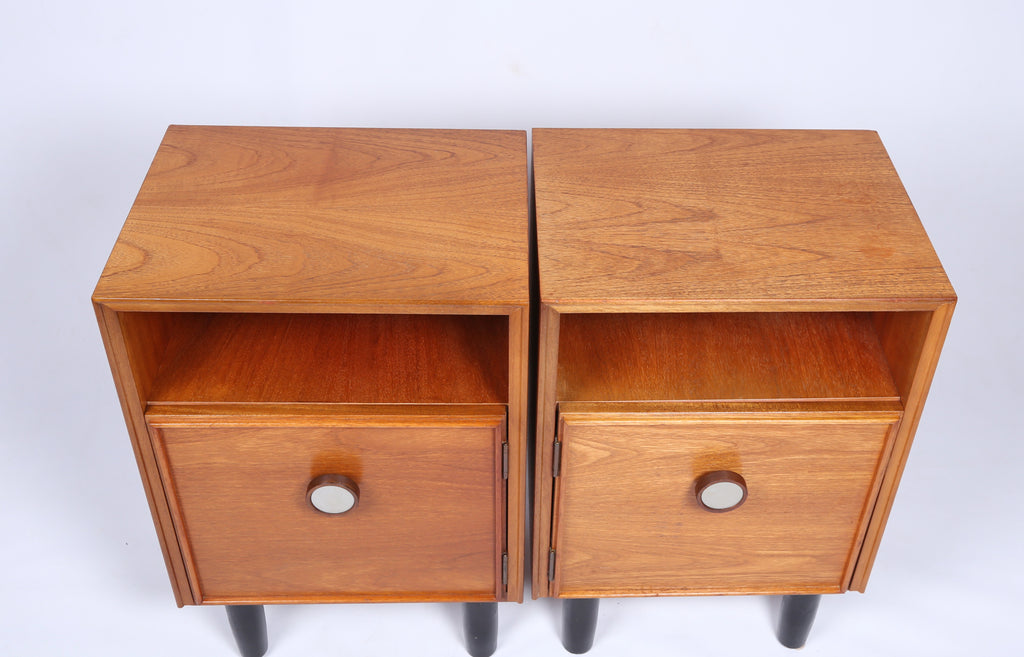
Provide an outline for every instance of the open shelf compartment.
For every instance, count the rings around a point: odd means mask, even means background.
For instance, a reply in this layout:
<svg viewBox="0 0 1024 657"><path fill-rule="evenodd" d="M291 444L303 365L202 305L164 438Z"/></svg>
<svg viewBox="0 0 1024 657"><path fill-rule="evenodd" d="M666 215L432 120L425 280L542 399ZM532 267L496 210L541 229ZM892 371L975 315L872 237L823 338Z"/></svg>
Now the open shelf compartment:
<svg viewBox="0 0 1024 657"><path fill-rule="evenodd" d="M331 403L376 404L443 404L508 403L508 317L495 315L200 313L121 313L120 318L135 378L144 401L170 403Z"/></svg>
<svg viewBox="0 0 1024 657"><path fill-rule="evenodd" d="M851 400L899 402L905 397L927 325L926 312L725 312L721 313L696 313L562 314L560 321L557 396L559 402L650 401L811 401Z"/></svg>

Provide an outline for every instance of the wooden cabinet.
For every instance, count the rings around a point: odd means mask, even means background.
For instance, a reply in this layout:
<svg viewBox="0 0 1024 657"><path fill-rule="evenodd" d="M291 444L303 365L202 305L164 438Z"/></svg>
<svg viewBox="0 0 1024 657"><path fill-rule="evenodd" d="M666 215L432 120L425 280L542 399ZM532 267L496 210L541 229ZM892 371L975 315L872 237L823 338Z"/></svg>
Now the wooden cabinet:
<svg viewBox="0 0 1024 657"><path fill-rule="evenodd" d="M210 127L170 127L94 292L94 305L178 604L225 604L245 655L266 650L263 602L466 601L469 651L480 656L494 651L495 601L523 599L530 265L525 134L516 132ZM802 644L819 594L865 589L957 298L877 135L867 131L537 130L533 132L537 270L539 279L533 594L580 602L566 610L568 648L588 649L600 596L757 593L785 595L783 643Z"/></svg>
<svg viewBox="0 0 1024 657"><path fill-rule="evenodd" d="M802 595L864 590L917 425L955 302L954 292L877 135L873 132L700 130L534 130L533 141L540 293L537 450L534 518L533 595L571 598L660 595L752 593ZM717 477L731 500L718 509L700 501L707 476ZM565 644L576 651L590 647L594 618L577 621L584 635L568 626Z"/></svg>
<svg viewBox="0 0 1024 657"><path fill-rule="evenodd" d="M273 602L438 601L490 602L522 599L529 311L528 207L525 132L206 127L172 126L167 132L94 292L93 301L178 604L256 605ZM324 493L348 496L352 508L323 510L313 503L311 485L327 475L348 482Z"/></svg>

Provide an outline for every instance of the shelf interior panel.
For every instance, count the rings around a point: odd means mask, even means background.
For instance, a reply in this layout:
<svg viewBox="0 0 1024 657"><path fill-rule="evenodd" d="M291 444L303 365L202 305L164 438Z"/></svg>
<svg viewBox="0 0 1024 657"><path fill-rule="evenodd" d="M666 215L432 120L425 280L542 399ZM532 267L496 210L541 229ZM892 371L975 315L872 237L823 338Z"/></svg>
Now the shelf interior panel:
<svg viewBox="0 0 1024 657"><path fill-rule="evenodd" d="M896 400L900 398L870 313L835 312L815 313L786 313L600 314L563 314L560 320L558 386L558 401L856 400Z"/></svg>
<svg viewBox="0 0 1024 657"><path fill-rule="evenodd" d="M171 315L168 341L147 400L172 403L219 402L271 402L390 404L508 403L508 319L502 315L387 315L182 313Z"/></svg>

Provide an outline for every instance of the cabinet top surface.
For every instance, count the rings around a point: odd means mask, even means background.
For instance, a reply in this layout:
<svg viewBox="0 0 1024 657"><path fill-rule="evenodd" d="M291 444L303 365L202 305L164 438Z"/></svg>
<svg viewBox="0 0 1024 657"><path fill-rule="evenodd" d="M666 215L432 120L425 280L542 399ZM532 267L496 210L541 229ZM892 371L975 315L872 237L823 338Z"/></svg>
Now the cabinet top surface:
<svg viewBox="0 0 1024 657"><path fill-rule="evenodd" d="M171 126L165 135L96 288L94 300L124 308L204 310L213 307L260 310L288 308L301 311L398 306L416 307L521 306L528 303L528 208L525 133L507 131Z"/></svg>
<svg viewBox="0 0 1024 657"><path fill-rule="evenodd" d="M877 133L867 131L642 130L540 129L532 131L541 299L566 311L599 309L668 310L717 304L722 308L751 309L795 302L829 307L940 303L955 300L955 294Z"/></svg>

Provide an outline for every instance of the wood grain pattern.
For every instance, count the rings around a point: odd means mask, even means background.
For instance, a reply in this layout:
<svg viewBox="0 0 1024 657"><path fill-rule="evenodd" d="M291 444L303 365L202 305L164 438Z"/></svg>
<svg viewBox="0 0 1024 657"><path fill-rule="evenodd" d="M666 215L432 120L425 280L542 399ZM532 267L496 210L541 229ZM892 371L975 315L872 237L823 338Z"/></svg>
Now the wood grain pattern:
<svg viewBox="0 0 1024 657"><path fill-rule="evenodd" d="M221 423L201 414L187 413L174 417L173 407L166 406L149 418L152 436L160 453L162 473L198 600L205 603L323 602L501 599L500 566L504 535L501 522L505 491L500 473L500 457L506 420L503 407L479 407L464 414L421 418L411 427L401 418L355 426L328 413L313 415L283 413L258 420L245 413ZM360 485L360 503L353 511L336 517L318 513L309 506L304 495L310 479L329 472L349 476Z"/></svg>
<svg viewBox="0 0 1024 657"><path fill-rule="evenodd" d="M183 402L458 403L503 403L508 402L510 354L506 316L259 314L207 313L173 315L186 320L174 332L161 372L154 383L150 401Z"/></svg>
<svg viewBox="0 0 1024 657"><path fill-rule="evenodd" d="M899 399L869 313L737 313L629 314L563 314L559 352L558 401L796 400L801 399Z"/></svg>
<svg viewBox="0 0 1024 657"><path fill-rule="evenodd" d="M263 312L280 303L291 311L324 312L356 305L364 307L412 306L525 305L528 301L528 212L525 134L521 132L170 126L95 291L93 299L119 309L149 310L173 302L178 310L224 310Z"/></svg>
<svg viewBox="0 0 1024 657"><path fill-rule="evenodd" d="M654 311L700 309L710 303L724 310L755 309L759 304L779 309L779 302L840 300L903 303L923 299L952 301L955 295L877 134L864 131L634 130L543 130L533 130L534 169L541 298L563 311L623 308Z"/></svg>
<svg viewBox="0 0 1024 657"><path fill-rule="evenodd" d="M557 481L554 547L557 555L552 594L567 597L731 593L841 592L846 589L846 574L863 531L877 485L882 458L900 415L897 411L858 414L804 413L802 417L781 418L771 414L726 418L714 413L621 422L613 417L593 418L585 414L561 414L562 472ZM744 476L750 493L743 506L724 514L702 511L694 498L693 483L704 472L729 469Z"/></svg>

